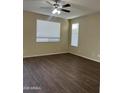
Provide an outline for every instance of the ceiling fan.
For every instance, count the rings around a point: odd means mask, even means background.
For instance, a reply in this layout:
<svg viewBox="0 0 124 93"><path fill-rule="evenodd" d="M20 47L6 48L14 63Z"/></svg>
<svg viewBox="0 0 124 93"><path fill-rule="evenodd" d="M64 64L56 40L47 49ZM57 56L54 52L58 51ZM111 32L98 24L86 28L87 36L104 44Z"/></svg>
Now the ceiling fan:
<svg viewBox="0 0 124 93"><path fill-rule="evenodd" d="M71 5L69 4L62 5L61 2L61 0L52 0L50 1L46 1L47 3L53 7L52 15L53 14L60 14L61 12L62 11L68 13L72 12L71 11L64 8L71 7ZM51 3L51 1L52 1L52 2ZM41 6L41 8L42 8L42 7Z"/></svg>

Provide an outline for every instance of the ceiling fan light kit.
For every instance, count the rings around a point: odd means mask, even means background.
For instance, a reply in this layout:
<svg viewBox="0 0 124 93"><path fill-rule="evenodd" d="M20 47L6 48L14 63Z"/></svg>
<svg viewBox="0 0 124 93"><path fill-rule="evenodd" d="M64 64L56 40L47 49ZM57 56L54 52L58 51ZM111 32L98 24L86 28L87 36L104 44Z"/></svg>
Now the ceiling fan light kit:
<svg viewBox="0 0 124 93"><path fill-rule="evenodd" d="M61 0L51 0L55 3L54 4L49 1L46 2L54 8L52 12L52 14L59 14L57 15L61 14L61 11L68 13L70 13L70 10L66 10L65 8L70 7L72 6L69 4L62 5L61 2Z"/></svg>
<svg viewBox="0 0 124 93"><path fill-rule="evenodd" d="M52 12L52 14L57 14L55 13L60 14L61 12L61 11L55 8Z"/></svg>

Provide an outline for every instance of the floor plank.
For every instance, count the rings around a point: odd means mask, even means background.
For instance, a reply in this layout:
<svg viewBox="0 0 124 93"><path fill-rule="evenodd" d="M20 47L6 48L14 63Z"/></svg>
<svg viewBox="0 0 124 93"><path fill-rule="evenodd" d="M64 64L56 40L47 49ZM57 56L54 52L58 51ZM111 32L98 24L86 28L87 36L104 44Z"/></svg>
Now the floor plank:
<svg viewBox="0 0 124 93"><path fill-rule="evenodd" d="M24 58L23 73L23 81L24 93L99 93L99 89L100 73L100 64L97 62L93 61L77 56L68 53L66 54L61 54L48 56L36 57L28 58Z"/></svg>

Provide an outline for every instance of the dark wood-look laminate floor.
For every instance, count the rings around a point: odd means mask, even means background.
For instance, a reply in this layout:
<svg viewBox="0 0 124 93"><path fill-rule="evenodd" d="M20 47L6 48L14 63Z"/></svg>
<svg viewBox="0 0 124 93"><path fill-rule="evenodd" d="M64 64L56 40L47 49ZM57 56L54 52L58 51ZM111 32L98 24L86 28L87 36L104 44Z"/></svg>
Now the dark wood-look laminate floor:
<svg viewBox="0 0 124 93"><path fill-rule="evenodd" d="M24 58L23 73L23 88L24 86L23 92L26 93L99 93L100 72L100 64L96 62L86 59L74 55L67 53L69 54L61 54L48 56L36 57L28 58Z"/></svg>

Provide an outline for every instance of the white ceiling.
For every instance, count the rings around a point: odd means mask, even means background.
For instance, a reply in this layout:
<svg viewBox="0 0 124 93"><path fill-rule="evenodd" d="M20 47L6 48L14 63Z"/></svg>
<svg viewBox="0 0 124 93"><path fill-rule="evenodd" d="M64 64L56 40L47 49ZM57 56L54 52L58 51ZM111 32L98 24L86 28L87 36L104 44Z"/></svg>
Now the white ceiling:
<svg viewBox="0 0 124 93"><path fill-rule="evenodd" d="M59 15L55 14L57 15L52 15L52 7L47 3L45 2L48 1L52 1L50 0L24 0L23 9L27 11L35 12L36 13L43 14L51 16L51 15L54 16L60 17L66 19L70 19L75 18L81 16L87 15L92 13L99 12L100 10L100 0L61 0L62 2L62 4L67 4L67 3L71 4L71 7L70 8L66 8L72 11L69 13L60 12L62 13ZM51 7L47 9L48 8L40 8L43 7Z"/></svg>

